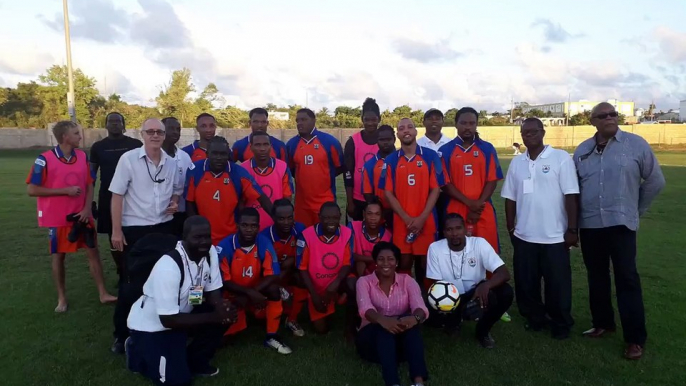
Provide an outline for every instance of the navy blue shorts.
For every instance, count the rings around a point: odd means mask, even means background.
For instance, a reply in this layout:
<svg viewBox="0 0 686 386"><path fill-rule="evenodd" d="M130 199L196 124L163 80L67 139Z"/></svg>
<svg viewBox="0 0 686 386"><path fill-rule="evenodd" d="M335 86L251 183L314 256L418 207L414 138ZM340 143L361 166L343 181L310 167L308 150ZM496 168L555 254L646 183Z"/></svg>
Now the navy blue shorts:
<svg viewBox="0 0 686 386"><path fill-rule="evenodd" d="M127 366L130 371L138 373L150 379L157 385L185 385L190 384L192 377L187 358L187 333L180 331L143 332L132 330L126 344Z"/></svg>

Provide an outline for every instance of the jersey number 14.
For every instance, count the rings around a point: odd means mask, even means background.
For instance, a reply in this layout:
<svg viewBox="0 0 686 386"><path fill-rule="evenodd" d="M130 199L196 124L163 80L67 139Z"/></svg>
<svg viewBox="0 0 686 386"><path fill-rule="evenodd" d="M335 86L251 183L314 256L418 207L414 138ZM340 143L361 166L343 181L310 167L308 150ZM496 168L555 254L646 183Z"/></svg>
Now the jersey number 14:
<svg viewBox="0 0 686 386"><path fill-rule="evenodd" d="M251 266L247 267L243 267L242 277L248 277L252 278L253 276L253 267Z"/></svg>

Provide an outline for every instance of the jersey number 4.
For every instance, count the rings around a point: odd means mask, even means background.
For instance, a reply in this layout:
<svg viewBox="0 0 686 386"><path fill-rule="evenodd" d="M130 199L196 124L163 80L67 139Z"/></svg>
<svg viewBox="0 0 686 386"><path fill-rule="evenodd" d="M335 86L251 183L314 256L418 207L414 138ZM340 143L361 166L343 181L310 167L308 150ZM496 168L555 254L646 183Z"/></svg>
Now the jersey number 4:
<svg viewBox="0 0 686 386"><path fill-rule="evenodd" d="M313 155L305 155L304 158L304 164L307 165L311 165L315 162L314 161Z"/></svg>
<svg viewBox="0 0 686 386"><path fill-rule="evenodd" d="M247 267L243 267L242 277L248 277L252 278L253 276L253 267L251 266Z"/></svg>
<svg viewBox="0 0 686 386"><path fill-rule="evenodd" d="M471 164L465 164L464 167L464 172L465 176L469 176L473 175L473 171L472 166Z"/></svg>
<svg viewBox="0 0 686 386"><path fill-rule="evenodd" d="M220 201L220 191L218 190L214 193L213 198L215 200Z"/></svg>

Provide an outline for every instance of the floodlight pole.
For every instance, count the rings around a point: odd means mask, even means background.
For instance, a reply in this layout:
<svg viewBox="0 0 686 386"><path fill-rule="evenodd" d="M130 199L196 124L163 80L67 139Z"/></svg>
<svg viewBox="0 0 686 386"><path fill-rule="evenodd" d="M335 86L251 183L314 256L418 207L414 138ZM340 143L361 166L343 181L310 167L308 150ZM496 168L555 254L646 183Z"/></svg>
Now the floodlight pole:
<svg viewBox="0 0 686 386"><path fill-rule="evenodd" d="M70 36L69 22L68 7L68 0L63 0L64 27L67 58L68 86L67 100L68 108L68 113L72 121L76 122L75 100L74 91L74 85L71 53Z"/></svg>

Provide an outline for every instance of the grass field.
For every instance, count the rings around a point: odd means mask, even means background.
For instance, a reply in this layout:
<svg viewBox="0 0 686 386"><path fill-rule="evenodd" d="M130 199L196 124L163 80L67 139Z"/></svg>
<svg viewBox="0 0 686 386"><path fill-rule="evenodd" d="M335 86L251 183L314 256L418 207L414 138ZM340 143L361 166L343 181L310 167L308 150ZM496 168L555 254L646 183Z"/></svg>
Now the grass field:
<svg viewBox="0 0 686 386"><path fill-rule="evenodd" d="M571 339L562 342L553 340L545 333L526 332L515 308L510 310L514 320L510 324L498 323L493 331L498 347L490 351L483 350L473 338L474 325L466 323L459 338L448 339L439 331L424 329L426 353L432 385L655 385L686 385L686 198L686 167L670 166L663 168L668 186L641 222L638 264L642 279L649 334L644 360L629 363L621 357L623 344L620 332L601 340L582 339L581 332L590 327L585 270L578 250L573 251L573 314L576 321ZM68 257L67 284L70 308L66 314L55 315L56 296L51 279L46 230L36 227L35 200L26 196L24 179L38 151L4 151L0 152L0 217L4 230L0 235L0 269L4 294L0 299L3 337L0 352L0 385L93 385L147 385L145 380L125 370L123 357L110 354L113 306L100 305L83 253ZM332 333L325 337L315 337L304 323L309 335L298 339L284 334L295 353L284 357L262 347L263 326L252 326L236 344L219 352L215 362L222 371L217 378L196 381L198 385L309 385L382 385L379 368L359 361L353 348L345 345L342 338L341 323L339 319ZM101 248L108 286L114 292L115 270L106 248ZM661 163L686 166L686 152L658 154ZM512 249L508 242L503 242L503 258L510 266ZM502 222L502 202L497 191L495 203ZM503 167L507 166L511 157L503 157Z"/></svg>

